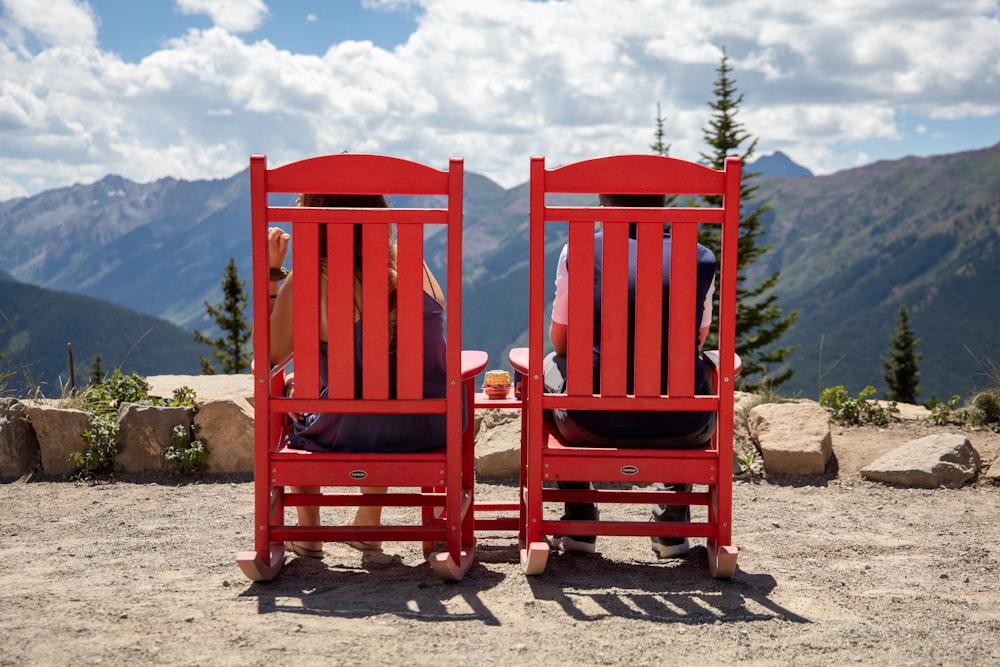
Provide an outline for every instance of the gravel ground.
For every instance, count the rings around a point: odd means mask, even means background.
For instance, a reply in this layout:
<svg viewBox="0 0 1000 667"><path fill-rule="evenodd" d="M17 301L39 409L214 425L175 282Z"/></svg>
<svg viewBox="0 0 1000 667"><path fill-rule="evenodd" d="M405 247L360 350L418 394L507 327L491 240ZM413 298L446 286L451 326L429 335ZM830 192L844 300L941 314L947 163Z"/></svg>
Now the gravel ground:
<svg viewBox="0 0 1000 667"><path fill-rule="evenodd" d="M957 490L920 490L891 487L863 481L856 470L888 449L922 433L927 428L903 424L887 429L842 429L834 435L835 459L825 477L735 483L734 537L741 554L735 578L718 582L707 575L704 546L697 542L687 559L657 562L643 539L601 538L596 556L553 555L544 576L527 578L520 571L515 537L500 533L482 535L476 564L462 583L440 583L422 560L418 545L387 544L384 554L366 555L329 543L324 561L293 558L277 581L254 585L243 578L234 562L234 552L250 547L252 483L244 478L181 483L162 477L89 484L27 480L0 485L0 665L361 665L428 665L455 658L476 665L517 665L553 661L599 665L704 664L729 660L752 664L839 665L843 664L1000 665L1000 487L979 481ZM969 437L988 463L997 454L999 435L970 432ZM480 482L480 498L515 497L514 483Z"/></svg>

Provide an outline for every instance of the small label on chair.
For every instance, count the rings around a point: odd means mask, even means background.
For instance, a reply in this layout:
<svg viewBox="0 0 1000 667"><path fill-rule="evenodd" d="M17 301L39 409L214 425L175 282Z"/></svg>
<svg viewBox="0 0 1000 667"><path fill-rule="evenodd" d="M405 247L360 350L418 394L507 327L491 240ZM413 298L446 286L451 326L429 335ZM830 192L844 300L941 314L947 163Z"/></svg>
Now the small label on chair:
<svg viewBox="0 0 1000 667"><path fill-rule="evenodd" d="M627 465L620 468L621 473L625 475L633 475L637 474L639 470L637 466L631 465Z"/></svg>
<svg viewBox="0 0 1000 667"><path fill-rule="evenodd" d="M353 479L361 480L367 478L367 472L363 470L354 470L349 473L349 476Z"/></svg>

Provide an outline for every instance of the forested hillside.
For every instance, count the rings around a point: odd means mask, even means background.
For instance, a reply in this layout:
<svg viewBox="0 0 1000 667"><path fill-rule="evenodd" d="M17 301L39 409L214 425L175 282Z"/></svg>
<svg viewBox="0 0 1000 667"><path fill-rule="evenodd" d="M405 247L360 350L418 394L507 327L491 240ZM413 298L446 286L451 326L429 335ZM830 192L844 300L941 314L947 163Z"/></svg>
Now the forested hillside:
<svg viewBox="0 0 1000 667"><path fill-rule="evenodd" d="M762 241L773 246L749 272L749 280L781 270L777 291L783 311L799 310L801 316L781 343L800 345L790 358L795 374L781 392L816 397L821 387L843 384L854 394L868 384L883 388L880 355L887 351L900 303L907 305L919 343L922 399L971 393L981 377L974 357L1000 359L1000 300L993 294L1000 281L1000 147L949 155L884 162L815 178L780 155L769 163L788 177L772 177L762 160L757 197L746 206L768 203ZM241 277L250 278L248 177L243 173L225 180L190 182L168 179L141 185L116 177L0 203L0 265L18 281L110 301L189 329L208 329L203 302L217 303L221 297L220 283L228 258L235 257ZM505 367L508 348L526 342L528 185L505 189L481 176L467 172L464 208L464 347L488 350L492 366ZM45 327L64 349L80 317L62 317ZM11 346L10 332L0 335L0 353ZM433 242L426 258L436 270L438 257ZM29 329L24 313L13 313L21 329ZM557 254L562 240L554 238L549 256ZM93 351L82 349L78 356L88 360Z"/></svg>
<svg viewBox="0 0 1000 667"><path fill-rule="evenodd" d="M131 311L118 305L88 297L0 279L0 352L6 355L0 362L0 374L6 375L5 385L9 393L32 396L37 388L44 396L58 396L71 385L68 344L72 344L77 386L86 383L96 355L100 354L100 365L106 373L116 368L145 375L162 374L197 374L200 368L198 354L208 355L208 346L195 343L191 332L167 321Z"/></svg>

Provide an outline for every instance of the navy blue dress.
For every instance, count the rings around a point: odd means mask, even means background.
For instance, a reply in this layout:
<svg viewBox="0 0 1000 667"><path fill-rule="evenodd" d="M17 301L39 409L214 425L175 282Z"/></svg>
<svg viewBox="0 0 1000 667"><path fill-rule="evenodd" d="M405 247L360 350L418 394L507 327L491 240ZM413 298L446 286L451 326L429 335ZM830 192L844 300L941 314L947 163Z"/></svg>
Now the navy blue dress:
<svg viewBox="0 0 1000 667"><path fill-rule="evenodd" d="M311 413L304 416L302 421L294 422L286 443L291 448L313 451L373 452L411 452L432 450L446 446L446 416L442 414L367 414ZM446 391L446 344L444 336L443 306L425 291L423 306L424 334L424 396L428 398L444 398ZM361 396L361 321L355 324L355 348L358 352L355 358L355 394ZM390 396L394 398L396 390L396 348L394 335L389 352ZM320 358L321 380L324 386L321 395L326 396L327 345L322 341Z"/></svg>

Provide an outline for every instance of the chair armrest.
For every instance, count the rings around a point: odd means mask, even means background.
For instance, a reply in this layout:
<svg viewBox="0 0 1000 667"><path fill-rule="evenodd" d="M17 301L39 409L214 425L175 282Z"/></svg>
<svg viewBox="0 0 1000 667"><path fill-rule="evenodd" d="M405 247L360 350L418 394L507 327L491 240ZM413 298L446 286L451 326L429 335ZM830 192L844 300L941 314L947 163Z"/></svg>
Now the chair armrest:
<svg viewBox="0 0 1000 667"><path fill-rule="evenodd" d="M462 350L462 368L461 372L463 381L474 378L478 374L484 371L488 362L488 355L485 351L473 350Z"/></svg>
<svg viewBox="0 0 1000 667"><path fill-rule="evenodd" d="M719 366L719 350L710 350L703 353L703 357L712 372L718 371ZM734 375L740 375L742 368L742 360L738 354L734 353Z"/></svg>
<svg viewBox="0 0 1000 667"><path fill-rule="evenodd" d="M523 374L526 374L528 370L529 354L529 348L525 347L520 348L513 348L509 353L509 361L514 370Z"/></svg>

